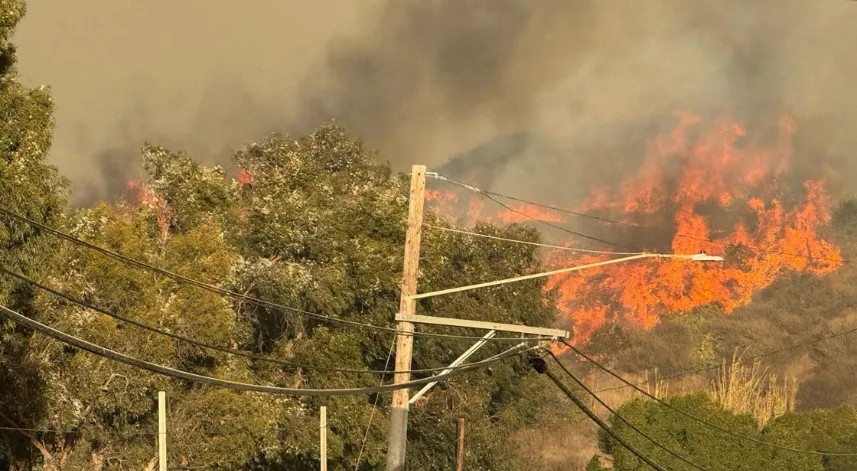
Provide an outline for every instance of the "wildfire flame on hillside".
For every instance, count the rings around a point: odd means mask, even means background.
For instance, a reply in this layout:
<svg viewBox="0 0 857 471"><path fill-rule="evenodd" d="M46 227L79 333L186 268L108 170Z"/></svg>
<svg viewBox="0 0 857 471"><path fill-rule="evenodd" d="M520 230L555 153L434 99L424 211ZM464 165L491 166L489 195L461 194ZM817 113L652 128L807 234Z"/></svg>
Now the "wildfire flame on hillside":
<svg viewBox="0 0 857 471"><path fill-rule="evenodd" d="M726 263L703 263L672 259L650 259L616 264L550 277L548 287L559 291L558 306L573 322L576 343L585 342L594 330L608 322L620 320L651 329L668 312L685 312L706 304L718 303L726 313L750 302L753 293L770 285L777 277L790 270L821 274L832 271L842 263L838 247L818 234L818 229L829 221L828 200L822 181L806 181L804 199L785 208L775 179L788 169L794 122L782 118L778 138L774 147L738 146L736 142L746 134L740 125L723 119L710 130L693 139L688 136L690 128L701 121L697 116L682 115L674 131L651 142L639 171L616 188L595 188L574 211L607 217L621 223L623 228L638 226L642 234L654 227L670 230L672 253L691 254L702 252L725 256ZM479 220L505 224L529 219L510 210L486 215L480 198L469 197L468 226ZM551 267L567 267L615 258L609 254L579 255L565 252L551 254L547 260ZM458 194L434 191L427 195L440 217L452 218L454 204L460 203ZM572 223L575 217L523 205L513 209L539 220Z"/></svg>

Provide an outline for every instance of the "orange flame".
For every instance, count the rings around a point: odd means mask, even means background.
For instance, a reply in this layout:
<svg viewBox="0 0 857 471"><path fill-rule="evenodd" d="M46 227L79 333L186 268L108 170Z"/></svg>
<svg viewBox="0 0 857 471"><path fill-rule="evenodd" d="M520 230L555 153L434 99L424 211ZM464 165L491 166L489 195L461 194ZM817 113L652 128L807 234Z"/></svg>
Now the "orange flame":
<svg viewBox="0 0 857 471"><path fill-rule="evenodd" d="M237 180L240 186L245 186L245 185L253 183L254 179L253 175L246 169L242 169L238 172Z"/></svg>
<svg viewBox="0 0 857 471"><path fill-rule="evenodd" d="M165 240L168 234L170 221L169 209L166 201L158 195L151 186L131 179L127 184L126 197L131 206L135 210L145 208L153 211L156 216L161 239Z"/></svg>
<svg viewBox="0 0 857 471"><path fill-rule="evenodd" d="M739 146L738 141L746 138L745 130L736 123L721 119L711 130L691 139L691 126L702 122L697 116L681 115L675 130L651 142L638 172L619 185L618 190L596 187L575 211L605 213L634 225L640 220L661 220L665 211L669 216L674 230L671 243L672 253L691 254L702 252L725 256L726 263L704 263L673 259L655 259L606 265L598 268L555 276L548 280L548 289L556 288L559 294L558 306L573 323L576 343L586 341L594 330L608 322L623 321L648 329L658 324L663 316L671 312L686 312L703 305L717 303L726 314L750 302L753 294L789 270L824 274L837 268L842 263L838 247L818 234L818 229L829 221L828 198L822 182L808 181L804 183L805 199L787 210L775 194L777 176L788 170L794 123L787 118L781 119L776 143L771 149L751 144ZM607 255L578 256L561 253L547 258L550 265L565 267L607 260ZM701 205L714 206L733 220L730 227L712 223ZM517 213L506 211L485 218L492 222L509 223L528 219ZM564 220L558 214L541 212L532 207L519 210L537 219L557 222Z"/></svg>

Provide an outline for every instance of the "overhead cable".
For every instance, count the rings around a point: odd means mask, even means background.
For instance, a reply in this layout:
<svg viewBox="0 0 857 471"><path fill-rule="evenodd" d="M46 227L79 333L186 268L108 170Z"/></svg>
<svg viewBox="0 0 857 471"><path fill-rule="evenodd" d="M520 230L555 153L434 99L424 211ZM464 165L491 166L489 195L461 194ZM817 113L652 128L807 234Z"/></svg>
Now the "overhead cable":
<svg viewBox="0 0 857 471"><path fill-rule="evenodd" d="M79 306L89 309L128 324L183 342L203 348L254 360L268 362L291 368L299 368L307 370L352 373L369 373L380 374L397 373L384 370L325 367L298 363L254 354L240 350L223 347L182 336L118 314L98 307L64 292L56 290L18 273L12 271L0 265L0 272L20 280ZM451 367L441 367L410 370L406 373L425 373L445 370ZM451 368L456 369L470 364L466 364Z"/></svg>
<svg viewBox="0 0 857 471"><path fill-rule="evenodd" d="M405 389L445 380L489 365L501 360L520 355L537 347L532 347L525 350L523 343L490 358L452 372L396 384L384 385L374 387L339 389L319 389L285 388L229 381L188 372L153 363L120 353L60 331L23 315L4 306L0 306L0 313L17 323L61 342L81 349L96 355L140 369L174 378L202 384L207 384L238 391L247 391L278 395L309 396L339 396L362 395L388 392L399 389Z"/></svg>
<svg viewBox="0 0 857 471"><path fill-rule="evenodd" d="M575 353L605 372L629 386L665 408L680 414L701 424L737 439L743 440L773 448L796 453L823 456L856 457L857 453L820 452L820 451L802 449L779 445L735 432L707 421L687 412L664 401L632 383L570 344L567 340L561 338L561 342L569 348Z"/></svg>
<svg viewBox="0 0 857 471"><path fill-rule="evenodd" d="M730 362L724 362L694 369L679 372L665 376L662 376L658 379L666 380L678 378L719 368L726 365L730 365L749 360L755 360L769 356L826 341L831 339L848 335L857 332L857 327L838 333L822 337L806 342L794 344L787 347L780 348L757 355L744 358L740 358ZM597 393L615 390L624 389L631 386L625 385L620 385L601 389L594 391ZM644 381L637 384L639 387L648 383Z"/></svg>
<svg viewBox="0 0 857 471"><path fill-rule="evenodd" d="M716 241L709 238L698 237L679 233L674 233L670 230L651 226L645 226L625 221L620 221L546 204L532 201L496 192L485 190L435 174L430 175L437 179L459 186L486 197L506 208L510 209L508 205L498 201L496 198L501 198L562 213L594 220L609 224L626 226L642 230L650 230L657 231L670 236L714 244L726 247L730 246L730 243ZM758 252L816 260L822 260L840 263L851 263L848 259L837 259L765 249L759 247L742 244L748 248ZM568 232L566 228L532 217L521 211L511 210L515 212L534 220ZM604 241L598 240L602 242L609 243Z"/></svg>
<svg viewBox="0 0 857 471"><path fill-rule="evenodd" d="M607 245L615 246L631 250L635 249L620 243L613 242L571 230L565 227L557 225L547 220L537 218L524 212L515 209L498 200L490 193L470 185L450 179L440 175L436 172L427 172L426 176L451 183L460 186L480 195L490 200L511 212L531 220L570 234Z"/></svg>
<svg viewBox="0 0 857 471"><path fill-rule="evenodd" d="M613 255L636 255L643 252L626 252L604 251L587 249L583 249L565 246L554 245L541 243L509 238L500 237L476 232L424 223L423 226L428 228L471 236L506 242L528 245L558 250L562 250L574 252Z"/></svg>
<svg viewBox="0 0 857 471"><path fill-rule="evenodd" d="M44 224L0 207L0 213L8 216L75 244L97 252L121 262L170 278L181 283L190 285L219 295L242 300L259 306L282 310L333 323L337 323L365 329L390 332L400 335L407 335L480 341L483 337L424 332L400 332L397 328L373 325L316 313L260 299L205 283L140 261L83 240ZM530 341L546 341L554 339L547 337L492 337L490 341L507 341L511 342Z"/></svg>
<svg viewBox="0 0 857 471"><path fill-rule="evenodd" d="M657 471L665 471L667 470L646 456L627 441L594 413L582 400L560 381L547 366L544 360L538 356L533 356L530 360L530 364L538 373L547 375L562 392L591 420L600 428L609 435L617 442L642 461Z"/></svg>
<svg viewBox="0 0 857 471"><path fill-rule="evenodd" d="M617 419L624 423L639 435L670 455L690 466L701 471L708 471L708 470L673 451L660 443L656 440L645 433L623 416L619 414L605 402L594 392L585 385L585 383L578 378L562 364L553 352L548 349L545 349L546 352L565 373L588 394L590 395L609 412Z"/></svg>
<svg viewBox="0 0 857 471"><path fill-rule="evenodd" d="M519 210L515 209L499 200L489 194L483 192L482 195L502 207L506 210L547 226L570 234L576 236L598 242L604 244L618 247L630 250L635 250L635 248L627 245L584 234L553 223L553 222L538 218Z"/></svg>

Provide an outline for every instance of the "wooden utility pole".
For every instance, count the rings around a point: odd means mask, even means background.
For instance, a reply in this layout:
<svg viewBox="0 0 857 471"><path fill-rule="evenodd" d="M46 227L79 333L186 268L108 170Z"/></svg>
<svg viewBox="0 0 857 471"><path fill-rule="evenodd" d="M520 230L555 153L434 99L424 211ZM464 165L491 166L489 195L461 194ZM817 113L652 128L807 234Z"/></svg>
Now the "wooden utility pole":
<svg viewBox="0 0 857 471"><path fill-rule="evenodd" d="M464 453L464 430L465 418L458 418L457 443L457 462L456 471L463 471Z"/></svg>
<svg viewBox="0 0 857 471"><path fill-rule="evenodd" d="M158 445L159 467L159 471L167 471L166 431L166 406L165 391L159 391L158 396Z"/></svg>
<svg viewBox="0 0 857 471"><path fill-rule="evenodd" d="M415 315L416 300L408 298L416 293L424 203L426 167L421 165L413 165L410 185L408 222L406 234L400 304L400 314ZM386 471L404 471L406 451L409 389L400 389L393 392L388 444ZM406 321L399 321L398 326L395 367L395 371L406 371L411 370L414 324ZM410 380L410 373L395 373L394 383L399 384Z"/></svg>
<svg viewBox="0 0 857 471"><path fill-rule="evenodd" d="M321 406L320 411L320 471L327 471L327 439L326 435L327 429L326 406Z"/></svg>

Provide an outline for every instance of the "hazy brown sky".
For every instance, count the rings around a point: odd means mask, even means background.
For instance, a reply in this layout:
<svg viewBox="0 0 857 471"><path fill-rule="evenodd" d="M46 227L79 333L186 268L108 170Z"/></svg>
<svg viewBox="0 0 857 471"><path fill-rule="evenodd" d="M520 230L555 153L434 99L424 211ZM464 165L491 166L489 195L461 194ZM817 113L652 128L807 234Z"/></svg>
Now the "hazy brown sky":
<svg viewBox="0 0 857 471"><path fill-rule="evenodd" d="M358 33L379 2L375 0L253 0L246 3L218 0L29 0L27 14L16 34L22 77L29 84L49 84L58 105L56 134L51 160L77 184L101 182L102 166L123 167L112 160L130 158L145 139L163 141L201 153L227 145L239 145L258 137L276 126L274 118L257 116L265 113L286 116L295 105L296 92L310 66L323 58L330 38ZM262 103L254 113L253 102Z"/></svg>
<svg viewBox="0 0 857 471"><path fill-rule="evenodd" d="M78 202L113 195L135 169L138 148L145 140L187 150L199 159L223 162L231 149L274 131L301 132L335 117L400 168L413 162L436 165L493 137L516 131L535 131L569 143L567 157L545 162L539 154L519 161L498 178L496 189L528 191L533 188L573 184L571 177L589 174L588 161L620 160L627 155L628 128L643 129L679 108L702 113L735 112L743 119L776 125L780 113L795 116L808 162L842 167L852 159L857 123L857 53L857 3L839 0L609 0L250 0L29 0L29 11L17 34L21 73L28 84L51 84L58 107L56 141L50 157L74 183Z"/></svg>

